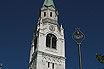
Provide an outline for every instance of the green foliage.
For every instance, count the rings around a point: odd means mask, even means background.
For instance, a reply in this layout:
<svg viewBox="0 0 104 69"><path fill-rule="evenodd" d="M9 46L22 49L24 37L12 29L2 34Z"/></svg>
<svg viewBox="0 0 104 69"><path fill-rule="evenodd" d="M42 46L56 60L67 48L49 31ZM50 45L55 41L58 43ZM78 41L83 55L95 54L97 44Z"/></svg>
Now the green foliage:
<svg viewBox="0 0 104 69"><path fill-rule="evenodd" d="M96 55L96 59L98 59L100 63L104 63L104 56L100 55L102 54L97 53Z"/></svg>

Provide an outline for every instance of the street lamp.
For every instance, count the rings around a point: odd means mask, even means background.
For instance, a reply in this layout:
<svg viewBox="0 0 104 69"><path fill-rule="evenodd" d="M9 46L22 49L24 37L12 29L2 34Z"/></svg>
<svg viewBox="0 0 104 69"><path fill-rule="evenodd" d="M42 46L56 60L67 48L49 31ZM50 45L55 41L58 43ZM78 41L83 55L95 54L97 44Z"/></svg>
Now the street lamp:
<svg viewBox="0 0 104 69"><path fill-rule="evenodd" d="M0 64L0 68L2 69L2 66L4 65Z"/></svg>
<svg viewBox="0 0 104 69"><path fill-rule="evenodd" d="M85 37L85 36L80 30L80 28L75 28L75 32L73 33L72 38L76 43L78 46L79 59L80 69L82 69L82 65L81 56L81 52L80 48L81 44Z"/></svg>

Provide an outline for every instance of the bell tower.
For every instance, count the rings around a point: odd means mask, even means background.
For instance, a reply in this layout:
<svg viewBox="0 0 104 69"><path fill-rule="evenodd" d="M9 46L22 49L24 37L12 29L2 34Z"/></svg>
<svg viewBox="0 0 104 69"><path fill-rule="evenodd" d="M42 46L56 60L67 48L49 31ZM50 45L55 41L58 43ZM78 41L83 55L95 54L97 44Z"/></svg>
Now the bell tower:
<svg viewBox="0 0 104 69"><path fill-rule="evenodd" d="M43 5L41 9L40 8L39 18L38 22L34 30L34 33L31 46L30 55L29 65L29 69L65 69L65 46L64 31L63 27L58 24L58 11L55 7L54 2L53 4L53 0L45 0Z"/></svg>

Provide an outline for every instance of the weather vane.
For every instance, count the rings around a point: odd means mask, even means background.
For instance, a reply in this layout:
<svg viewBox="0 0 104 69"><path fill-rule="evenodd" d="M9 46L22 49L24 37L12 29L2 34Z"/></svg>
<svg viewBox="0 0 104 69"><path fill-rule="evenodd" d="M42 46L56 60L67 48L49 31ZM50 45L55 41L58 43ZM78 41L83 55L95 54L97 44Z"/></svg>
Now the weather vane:
<svg viewBox="0 0 104 69"><path fill-rule="evenodd" d="M81 56L81 52L80 48L81 44L85 37L85 36L80 30L80 28L75 28L75 32L73 33L72 38L76 43L78 45L78 49L79 57L80 69L82 69L82 65Z"/></svg>

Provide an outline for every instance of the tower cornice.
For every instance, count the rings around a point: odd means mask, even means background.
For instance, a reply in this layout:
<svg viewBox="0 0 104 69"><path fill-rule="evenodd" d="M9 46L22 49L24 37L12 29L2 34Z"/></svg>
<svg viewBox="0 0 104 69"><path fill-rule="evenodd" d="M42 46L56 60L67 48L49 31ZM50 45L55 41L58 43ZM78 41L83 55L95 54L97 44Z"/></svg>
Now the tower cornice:
<svg viewBox="0 0 104 69"><path fill-rule="evenodd" d="M56 24L57 26L58 22L57 21L49 18L46 18L41 21L44 23L49 23Z"/></svg>
<svg viewBox="0 0 104 69"><path fill-rule="evenodd" d="M62 56L55 55L48 53L41 51L37 51L37 54L39 54L51 56L53 57L66 59L66 57L62 57Z"/></svg>

